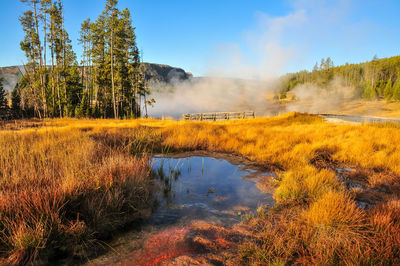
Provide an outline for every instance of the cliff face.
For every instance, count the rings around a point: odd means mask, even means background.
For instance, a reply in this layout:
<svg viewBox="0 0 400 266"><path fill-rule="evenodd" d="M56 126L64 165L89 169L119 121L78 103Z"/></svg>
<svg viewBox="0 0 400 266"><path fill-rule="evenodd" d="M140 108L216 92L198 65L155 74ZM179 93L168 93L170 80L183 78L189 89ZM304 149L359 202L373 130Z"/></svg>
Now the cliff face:
<svg viewBox="0 0 400 266"><path fill-rule="evenodd" d="M145 74L146 81L150 83L171 83L175 81L179 81L188 79L192 77L192 74L184 71L183 69L169 66L165 65L150 63L143 63L143 67ZM0 77L3 78L3 86L7 92L11 92L19 81L25 71L23 66L10 66L6 67L0 67Z"/></svg>
<svg viewBox="0 0 400 266"><path fill-rule="evenodd" d="M169 66L169 65L156 64L150 63L142 63L145 74L145 77L147 81L155 83L171 83L175 81L179 81L186 80L192 77L192 73L186 72L183 69Z"/></svg>

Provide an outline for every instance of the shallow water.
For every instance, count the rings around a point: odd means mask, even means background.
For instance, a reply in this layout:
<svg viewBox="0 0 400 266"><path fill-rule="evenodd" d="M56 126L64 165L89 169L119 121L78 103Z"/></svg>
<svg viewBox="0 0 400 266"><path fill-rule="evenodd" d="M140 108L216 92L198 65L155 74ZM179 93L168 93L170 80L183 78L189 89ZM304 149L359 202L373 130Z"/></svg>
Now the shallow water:
<svg viewBox="0 0 400 266"><path fill-rule="evenodd" d="M240 165L234 165L225 160L208 157L193 156L186 158L163 158L159 157L153 159L153 171L162 189L157 197L159 205L148 221L151 224L159 225L162 224L184 223L193 220L204 220L208 222L214 222L224 225L229 225L239 222L245 213L256 210L259 205L273 203L272 195L261 192L256 186L257 176L249 177L256 170L245 169ZM266 176L270 173L262 173Z"/></svg>
<svg viewBox="0 0 400 266"><path fill-rule="evenodd" d="M370 123L383 122L387 122L400 123L400 119L385 118L377 117L369 117L359 116L345 115L325 114L321 114L319 115L325 118L334 118L346 121L353 122L358 122L362 123L363 122Z"/></svg>
<svg viewBox="0 0 400 266"><path fill-rule="evenodd" d="M206 243L216 244L220 248L227 243L231 246L241 239L234 230L230 229L228 234L236 237L235 242L224 235L224 228L230 228L241 221L243 216L256 210L259 205L273 205L272 193L264 193L257 188L257 183L266 177L271 178L274 174L251 169L243 165L235 165L226 160L209 157L192 156L183 158L168 158L156 157L152 159L152 175L159 185L159 189L156 196L157 200L156 206L152 213L139 227L125 233L110 243L113 251L106 254L90 262L91 265L108 265L112 264L125 265L152 265L185 255L204 254Z"/></svg>

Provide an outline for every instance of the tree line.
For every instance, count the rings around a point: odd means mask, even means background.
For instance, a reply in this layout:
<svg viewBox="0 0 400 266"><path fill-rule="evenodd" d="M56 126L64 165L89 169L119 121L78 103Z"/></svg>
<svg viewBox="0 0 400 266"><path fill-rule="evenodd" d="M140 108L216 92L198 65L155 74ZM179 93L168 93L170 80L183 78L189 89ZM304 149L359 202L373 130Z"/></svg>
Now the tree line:
<svg viewBox="0 0 400 266"><path fill-rule="evenodd" d="M355 88L354 93L354 98L363 98L368 100L379 99L385 99L389 100L400 101L400 56L396 56L388 58L379 59L375 56L372 60L368 62L357 64L347 64L340 66L335 66L330 58L322 59L320 63L316 63L312 71L302 71L285 75L281 79L281 86L279 90L279 98L286 98L286 93L292 90L298 85L308 83L316 84L322 88L327 89L331 81L338 77L343 86Z"/></svg>
<svg viewBox="0 0 400 266"><path fill-rule="evenodd" d="M63 0L20 0L30 8L19 17L25 35L20 45L25 54L27 62L24 66L24 74L12 93L12 116L17 117L61 117L132 118L142 116L141 103L151 103L155 101L145 99L149 92L146 86L140 62L140 54L137 47L135 29L132 25L132 18L129 9L118 10L118 0L106 0L105 7L103 11L93 23L89 18L81 24L79 43L83 48L82 58L79 64L64 24L64 9Z"/></svg>

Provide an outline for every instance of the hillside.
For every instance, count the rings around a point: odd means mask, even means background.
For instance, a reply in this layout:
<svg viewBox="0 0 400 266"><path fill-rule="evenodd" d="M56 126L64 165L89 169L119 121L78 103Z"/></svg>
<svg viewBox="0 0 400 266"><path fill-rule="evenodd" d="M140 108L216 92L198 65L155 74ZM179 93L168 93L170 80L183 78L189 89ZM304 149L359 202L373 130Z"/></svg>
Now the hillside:
<svg viewBox="0 0 400 266"><path fill-rule="evenodd" d="M185 80L191 78L192 74L183 70L183 69L166 65L150 63L142 63L144 68L146 81L150 83L169 83L175 80ZM6 91L11 92L22 76L25 71L23 66L8 66L6 67L0 67L0 77L3 78L3 85Z"/></svg>
<svg viewBox="0 0 400 266"><path fill-rule="evenodd" d="M183 69L175 67L172 67L168 65L149 63L143 63L142 62L146 80L150 82L155 82L153 83L162 82L169 83L175 81L184 80L188 79L192 77L192 73L186 72Z"/></svg>
<svg viewBox="0 0 400 266"><path fill-rule="evenodd" d="M335 67L330 59L322 59L320 65L316 64L313 71L302 71L285 75L280 79L282 80L279 98L283 99L287 97L287 93L291 91L300 85L307 84L312 84L321 89L340 88L338 87L351 89L354 98L361 98L369 100L377 99L400 100L400 56L380 59L375 58L371 61L357 64L347 64Z"/></svg>

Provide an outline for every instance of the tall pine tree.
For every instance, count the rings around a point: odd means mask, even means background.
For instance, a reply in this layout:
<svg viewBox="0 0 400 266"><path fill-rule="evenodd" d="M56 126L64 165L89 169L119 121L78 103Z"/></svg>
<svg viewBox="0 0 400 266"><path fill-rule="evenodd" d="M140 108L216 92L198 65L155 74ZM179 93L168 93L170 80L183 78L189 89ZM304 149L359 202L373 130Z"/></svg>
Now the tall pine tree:
<svg viewBox="0 0 400 266"><path fill-rule="evenodd" d="M3 87L3 81L1 77L0 80L0 119L8 117L7 116L9 106L8 108L8 106L7 93Z"/></svg>
<svg viewBox="0 0 400 266"><path fill-rule="evenodd" d="M386 85L384 91L384 97L388 100L390 100L393 96L393 88L392 81L390 78Z"/></svg>

